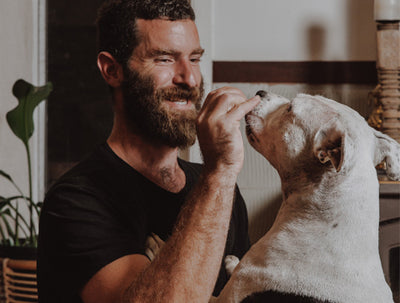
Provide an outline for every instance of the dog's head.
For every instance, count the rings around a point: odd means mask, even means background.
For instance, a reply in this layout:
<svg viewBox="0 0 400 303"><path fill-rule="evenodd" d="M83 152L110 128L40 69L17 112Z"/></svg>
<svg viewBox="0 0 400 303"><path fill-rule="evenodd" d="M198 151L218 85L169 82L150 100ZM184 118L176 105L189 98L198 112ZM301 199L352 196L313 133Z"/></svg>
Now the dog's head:
<svg viewBox="0 0 400 303"><path fill-rule="evenodd" d="M320 96L314 96L299 94L291 101L283 97L263 91L258 92L262 100L260 104L246 116L246 129L249 142L260 153L276 168L281 176L289 177L302 172L310 176L317 176L323 173L342 174L348 174L354 166L359 165L373 168L385 159L387 166L387 173L391 179L400 180L400 145L394 140L368 126L365 120L355 111L344 105Z"/></svg>

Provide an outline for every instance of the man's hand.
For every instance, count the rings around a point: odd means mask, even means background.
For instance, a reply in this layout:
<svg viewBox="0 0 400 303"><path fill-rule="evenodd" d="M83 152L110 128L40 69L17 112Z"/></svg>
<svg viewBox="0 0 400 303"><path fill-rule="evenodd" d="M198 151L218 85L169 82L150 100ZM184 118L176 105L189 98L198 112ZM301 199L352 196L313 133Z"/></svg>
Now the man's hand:
<svg viewBox="0 0 400 303"><path fill-rule="evenodd" d="M152 261L153 261L158 254L162 247L164 246L165 242L157 235L153 233L151 233L146 240L145 247L145 253L151 262Z"/></svg>
<svg viewBox="0 0 400 303"><path fill-rule="evenodd" d="M238 89L231 87L224 87L211 92L207 97L197 120L198 136L199 142L203 157L205 169L214 169L223 171L225 173L230 173L235 178L242 168L244 156L242 136L240 130L240 120L261 101L258 95L248 100L244 94Z"/></svg>

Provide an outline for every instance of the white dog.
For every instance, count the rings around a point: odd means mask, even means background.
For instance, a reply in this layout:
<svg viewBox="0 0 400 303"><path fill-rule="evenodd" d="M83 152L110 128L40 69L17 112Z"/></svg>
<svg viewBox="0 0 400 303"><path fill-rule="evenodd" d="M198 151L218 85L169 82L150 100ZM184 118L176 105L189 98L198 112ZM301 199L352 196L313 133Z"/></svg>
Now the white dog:
<svg viewBox="0 0 400 303"><path fill-rule="evenodd" d="M379 187L375 166L386 159L388 177L400 180L400 145L389 137L371 128L358 113L346 106L322 97L301 94L291 101L279 96L260 91L262 102L246 116L248 138L252 146L265 157L277 170L281 178L283 197L283 202L274 224L268 233L257 242L243 258L234 271L232 276L216 301L221 302L323 302L350 303L380 303L393 302L391 291L384 278L378 251L379 199Z"/></svg>

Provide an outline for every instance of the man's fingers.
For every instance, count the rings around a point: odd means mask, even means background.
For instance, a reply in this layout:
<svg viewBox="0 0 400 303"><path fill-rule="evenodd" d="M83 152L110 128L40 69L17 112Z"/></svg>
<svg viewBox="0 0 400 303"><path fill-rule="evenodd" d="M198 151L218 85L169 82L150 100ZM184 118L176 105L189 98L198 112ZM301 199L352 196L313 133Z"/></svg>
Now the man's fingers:
<svg viewBox="0 0 400 303"><path fill-rule="evenodd" d="M198 137L205 164L205 166L223 168L226 172L229 168L233 176L240 172L243 162L243 142L240 130L240 121L244 116L248 112L257 105L260 100L259 95L248 100L244 94L239 89L230 87L225 87L212 92L208 96L199 115L197 122Z"/></svg>
<svg viewBox="0 0 400 303"><path fill-rule="evenodd" d="M146 248L145 251L145 253L148 258L151 262L154 260L155 256L151 250L152 249Z"/></svg>
<svg viewBox="0 0 400 303"><path fill-rule="evenodd" d="M203 114L207 112L213 112L217 110L216 108L222 104L220 103L230 102L234 102L238 103L243 102L246 98L244 94L238 89L233 87L223 87L209 93L206 99L203 104L202 109ZM225 108L225 114L228 109L228 107Z"/></svg>
<svg viewBox="0 0 400 303"><path fill-rule="evenodd" d="M153 239L159 248L160 249L165 243L159 236L153 233L151 234Z"/></svg>
<svg viewBox="0 0 400 303"><path fill-rule="evenodd" d="M232 107L228 114L232 116L232 118L238 121L240 120L257 105L260 101L261 100L259 96L257 95L244 102L243 102Z"/></svg>
<svg viewBox="0 0 400 303"><path fill-rule="evenodd" d="M146 248L145 249L145 253L152 262L156 256L159 252L162 247L165 243L160 237L153 233L146 239L146 245L145 243Z"/></svg>

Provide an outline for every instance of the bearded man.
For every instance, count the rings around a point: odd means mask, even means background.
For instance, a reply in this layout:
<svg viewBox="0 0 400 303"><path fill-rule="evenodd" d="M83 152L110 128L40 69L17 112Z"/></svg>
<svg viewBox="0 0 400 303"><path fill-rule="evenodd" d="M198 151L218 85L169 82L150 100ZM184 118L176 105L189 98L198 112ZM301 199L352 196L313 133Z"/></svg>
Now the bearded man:
<svg viewBox="0 0 400 303"><path fill-rule="evenodd" d="M236 186L236 180L243 163L243 143L239 127L240 121L259 101L259 96L247 100L241 91L228 87L211 92L200 109L203 92L203 83L199 65L203 51L200 44L193 11L186 0L115 0L106 2L100 9L97 22L99 44L98 67L112 94L114 113L114 124L108 140L58 181L47 193L40 220L38 271L39 301L56 303L95 302L207 302L213 294L217 296L227 280L225 269L221 266L225 255L232 254L240 257L248 250L247 215L244 202ZM178 149L195 143L196 130L204 161L203 165L190 163L178 158ZM152 263L145 254L146 238L153 233L166 242Z"/></svg>

